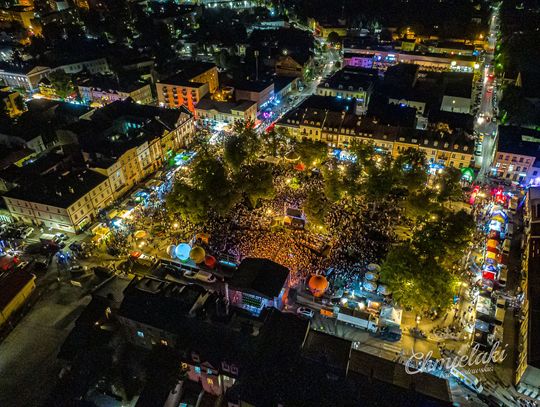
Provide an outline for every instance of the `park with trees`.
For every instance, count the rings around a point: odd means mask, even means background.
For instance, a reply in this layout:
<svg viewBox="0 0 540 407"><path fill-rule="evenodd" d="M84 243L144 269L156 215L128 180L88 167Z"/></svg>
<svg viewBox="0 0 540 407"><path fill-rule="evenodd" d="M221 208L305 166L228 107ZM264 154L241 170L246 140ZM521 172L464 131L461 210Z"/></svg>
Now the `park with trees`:
<svg viewBox="0 0 540 407"><path fill-rule="evenodd" d="M351 160L340 160L330 153L326 143L294 140L282 129L275 129L260 135L251 123L239 122L216 142L210 143L210 132L204 129L199 132L196 143L197 153L188 171L176 180L173 190L167 197L167 207L171 216L208 231L216 224L224 225L240 211L260 214L261 209L266 208L264 214L278 212L269 208L277 202L295 202L306 217L305 233L324 236L340 254L340 258L364 259L381 263L381 278L394 294L394 300L401 306L419 311L445 308L450 305L461 278L460 261L471 240L474 224L472 217L459 207L463 197L460 171L452 167L430 174L424 152L416 149L406 149L397 158L377 149L371 143L355 142L349 147ZM294 231L287 232L275 224L264 232L269 236L287 233L296 236ZM321 259L315 268L327 267L328 261Z"/></svg>

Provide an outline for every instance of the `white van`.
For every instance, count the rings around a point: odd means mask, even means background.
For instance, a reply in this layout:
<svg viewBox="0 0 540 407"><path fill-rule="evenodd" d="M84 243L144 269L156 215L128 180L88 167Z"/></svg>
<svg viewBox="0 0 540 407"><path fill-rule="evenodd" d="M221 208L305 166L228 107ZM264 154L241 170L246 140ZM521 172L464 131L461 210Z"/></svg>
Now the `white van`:
<svg viewBox="0 0 540 407"><path fill-rule="evenodd" d="M505 313L505 309L503 308L496 308L495 318L496 322L497 325L501 325L504 323Z"/></svg>
<svg viewBox="0 0 540 407"><path fill-rule="evenodd" d="M504 287L506 286L507 278L507 268L505 267L506 268L502 268L499 274L498 282L499 286Z"/></svg>
<svg viewBox="0 0 540 407"><path fill-rule="evenodd" d="M504 254L508 255L510 251L511 244L511 240L509 239L505 239L503 245L502 250Z"/></svg>

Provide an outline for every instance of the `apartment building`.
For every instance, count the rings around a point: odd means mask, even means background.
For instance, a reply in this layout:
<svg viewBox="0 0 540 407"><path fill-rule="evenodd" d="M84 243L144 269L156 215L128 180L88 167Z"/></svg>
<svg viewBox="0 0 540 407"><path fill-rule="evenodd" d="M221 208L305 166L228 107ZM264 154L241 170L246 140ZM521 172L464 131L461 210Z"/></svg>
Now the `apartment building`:
<svg viewBox="0 0 540 407"><path fill-rule="evenodd" d="M257 103L252 101L245 100L241 100L234 102L228 102L216 101L205 98L196 106L196 113L197 119L221 122L231 124L241 120L246 121L255 122L257 115Z"/></svg>
<svg viewBox="0 0 540 407"><path fill-rule="evenodd" d="M7 192L3 197L7 207L14 221L19 221L45 228L50 228L75 233L79 232L86 226L92 223L100 210L112 203L113 196L108 177L91 170L74 170L64 172L55 172L44 175L32 182L28 182Z"/></svg>
<svg viewBox="0 0 540 407"><path fill-rule="evenodd" d="M0 78L5 84L7 86L13 89L20 89L30 93L38 89L39 81L50 73L51 69L50 67L40 66L35 66L21 67L12 66L8 67L0 68Z"/></svg>
<svg viewBox="0 0 540 407"><path fill-rule="evenodd" d="M106 58L97 58L85 60L74 61L70 60L63 64L57 66L52 70L62 70L68 74L73 74L78 73L84 70L88 71L91 75L100 74L105 74L111 72L111 71Z"/></svg>
<svg viewBox="0 0 540 407"><path fill-rule="evenodd" d="M537 345L540 333L540 254L540 187L532 187L528 189L524 207L524 249L522 260L520 289L522 293L517 296L519 315L517 354L514 369L514 383L518 392L535 399L540 392L540 353Z"/></svg>
<svg viewBox="0 0 540 407"><path fill-rule="evenodd" d="M90 167L109 178L114 198L117 199L128 191L136 184L158 169L166 158L170 157L181 148L186 146L192 139L195 130L193 117L185 108L172 110L151 106L138 104L129 98L123 101L116 101L98 110L88 118L77 123L68 129L80 143L84 158Z"/></svg>
<svg viewBox="0 0 540 407"><path fill-rule="evenodd" d="M368 68L385 69L390 66L400 63L409 63L418 65L422 71L440 71L473 72L480 68L477 57L472 55L433 52L421 50L405 50L401 48L401 44L392 44L392 45L373 43L355 39L347 39L344 43L343 48L344 56L343 61L343 65L360 66Z"/></svg>
<svg viewBox="0 0 540 407"><path fill-rule="evenodd" d="M357 103L358 114L364 114L367 110L369 100L378 77L377 70L366 69L355 67L345 67L327 79L321 81L316 90L316 95L327 96L331 96L341 98L354 98Z"/></svg>
<svg viewBox="0 0 540 407"><path fill-rule="evenodd" d="M353 141L370 142L380 151L397 156L404 150L408 148L420 149L426 152L427 162L458 168L468 167L472 165L474 150L474 140L461 132L449 134L428 130L420 130L412 128L376 124L371 118L358 116L350 113L305 107L301 107L289 113L276 123L276 127L285 129L294 137L300 140L322 141L335 148L347 148Z"/></svg>
<svg viewBox="0 0 540 407"><path fill-rule="evenodd" d="M149 83L139 81L135 79L131 79L115 76L96 75L82 80L77 83L77 87L81 96L82 100L89 104L93 104L102 106L118 100L123 100L130 98L138 103L144 104L148 104L152 103L153 99L151 88Z"/></svg>
<svg viewBox="0 0 540 407"><path fill-rule="evenodd" d="M540 169L535 166L535 161L540 158L540 132L532 129L528 129L515 126L499 126L498 131L498 139L496 151L491 169L491 175L513 182L522 184L526 184L538 177L540 173Z"/></svg>
<svg viewBox="0 0 540 407"><path fill-rule="evenodd" d="M53 68L46 66L35 66L29 65L21 66L7 65L0 68L0 79L9 87L13 89L20 89L30 93L37 92L40 80L46 77L53 71L62 70L68 74L73 74L78 73L85 69L92 74L105 73L109 73L110 71L106 58L99 58L73 62L68 61Z"/></svg>
<svg viewBox="0 0 540 407"><path fill-rule="evenodd" d="M164 106L174 108L185 106L192 112L197 104L205 95L214 93L219 87L217 67L212 63L193 62L189 61L184 63L180 72L156 83L158 102L160 106Z"/></svg>

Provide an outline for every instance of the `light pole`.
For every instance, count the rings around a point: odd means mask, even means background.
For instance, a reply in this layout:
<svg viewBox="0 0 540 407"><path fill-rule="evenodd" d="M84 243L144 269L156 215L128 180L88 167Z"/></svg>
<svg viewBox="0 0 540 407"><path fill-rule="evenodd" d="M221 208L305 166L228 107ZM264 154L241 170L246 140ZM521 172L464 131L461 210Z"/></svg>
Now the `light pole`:
<svg viewBox="0 0 540 407"><path fill-rule="evenodd" d="M259 52L260 51L256 50L254 52L255 59L256 71L256 81L258 81L258 62Z"/></svg>

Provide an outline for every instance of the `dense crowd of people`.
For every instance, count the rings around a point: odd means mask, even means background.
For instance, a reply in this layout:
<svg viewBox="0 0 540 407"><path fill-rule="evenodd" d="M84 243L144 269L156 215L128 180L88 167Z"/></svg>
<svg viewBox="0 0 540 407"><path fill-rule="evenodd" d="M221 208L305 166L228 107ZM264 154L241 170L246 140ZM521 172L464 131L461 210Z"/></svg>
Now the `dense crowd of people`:
<svg viewBox="0 0 540 407"><path fill-rule="evenodd" d="M225 256L240 261L246 257L258 257L270 259L289 268L291 272L293 284L300 282L313 273L329 274L330 283L349 281L363 273L367 264L381 261L393 236L391 217L396 215L388 208L374 210L359 200L342 201L332 206L325 220L326 227L323 233L307 224L302 228L302 219L299 227L291 228L284 225L283 221L287 208L302 210L308 191L323 189L323 180L319 174L290 170L276 170L274 180L276 193L272 199L262 200L256 209L251 208L245 203L238 203L227 218L209 215L204 225L196 225L184 220L170 218L163 199L152 193L144 203L136 206L134 210L116 226L111 221L111 234L107 246L109 251L124 254L135 249L165 258L168 245L192 241L196 234L203 232L211 235L206 250L218 258ZM136 239L135 234L139 229L148 232L144 239Z"/></svg>

